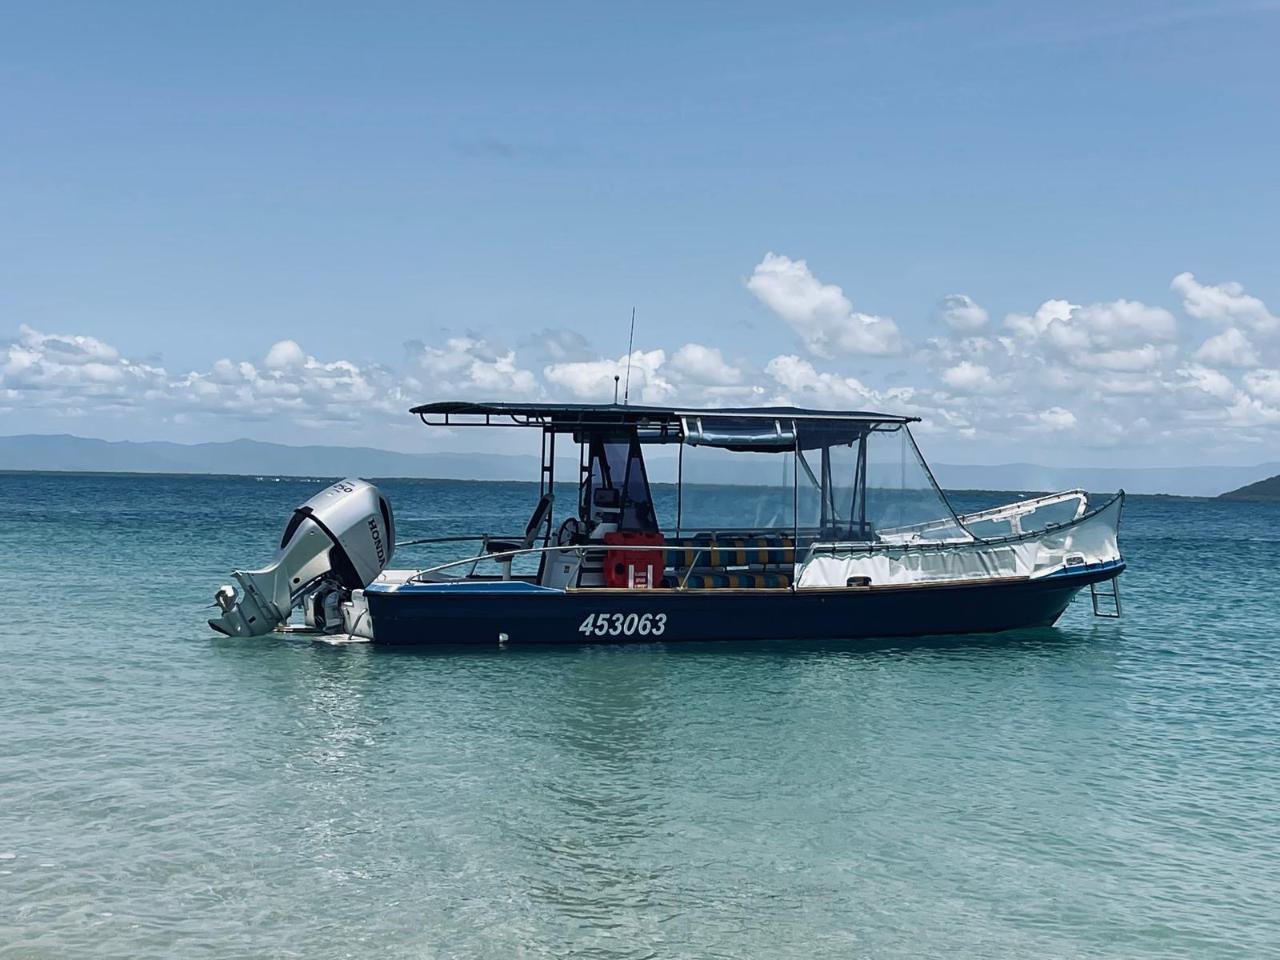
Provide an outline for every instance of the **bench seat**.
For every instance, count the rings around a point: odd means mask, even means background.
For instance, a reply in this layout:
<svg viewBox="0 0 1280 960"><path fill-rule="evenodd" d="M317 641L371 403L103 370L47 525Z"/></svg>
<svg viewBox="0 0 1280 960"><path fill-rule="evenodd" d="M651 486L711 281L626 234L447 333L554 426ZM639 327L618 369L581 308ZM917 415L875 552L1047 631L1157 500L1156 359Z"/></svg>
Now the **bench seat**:
<svg viewBox="0 0 1280 960"><path fill-rule="evenodd" d="M661 585L668 588L680 587L682 581L688 589L738 588L788 588L791 583L791 576L785 573L765 572L708 571L690 573L686 581L683 575L666 574Z"/></svg>
<svg viewBox="0 0 1280 960"><path fill-rule="evenodd" d="M789 566L796 560L793 537L780 535L742 536L717 536L713 534L699 534L691 537L672 538L666 542L665 563L669 569L680 570L707 568Z"/></svg>

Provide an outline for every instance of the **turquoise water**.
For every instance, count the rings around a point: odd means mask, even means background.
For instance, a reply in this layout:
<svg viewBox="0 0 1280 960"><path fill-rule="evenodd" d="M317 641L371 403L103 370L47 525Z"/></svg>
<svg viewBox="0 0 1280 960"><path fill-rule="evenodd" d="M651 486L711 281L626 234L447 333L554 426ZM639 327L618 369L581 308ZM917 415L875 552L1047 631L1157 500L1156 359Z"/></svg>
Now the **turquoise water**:
<svg viewBox="0 0 1280 960"><path fill-rule="evenodd" d="M0 686L0 957L742 957L1263 957L1280 946L1280 647L1280 507L1132 499L1125 517L1125 620L1095 621L1081 600L1054 630L913 644L670 648L654 645L438 655L273 639L217 639L204 627L205 605L230 568L265 562L289 512L319 484L246 479L0 475ZM530 488L517 484L387 482L405 537L437 530L503 529L533 506Z"/></svg>

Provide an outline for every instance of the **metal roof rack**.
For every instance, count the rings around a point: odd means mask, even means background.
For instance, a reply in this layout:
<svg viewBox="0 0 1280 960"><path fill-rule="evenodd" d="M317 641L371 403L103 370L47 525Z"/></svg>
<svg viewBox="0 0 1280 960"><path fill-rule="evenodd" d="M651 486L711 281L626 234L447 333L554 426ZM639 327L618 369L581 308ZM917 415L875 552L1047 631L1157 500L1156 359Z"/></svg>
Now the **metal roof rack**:
<svg viewBox="0 0 1280 960"><path fill-rule="evenodd" d="M605 428L615 426L650 428L665 434L671 429L679 429L686 418L734 420L788 420L797 424L814 423L904 424L918 422L920 418L863 411L840 411L786 407L713 408L707 409L642 405L540 403L489 403L462 401L446 401L419 405L410 409L426 424L437 426L526 426L548 428L558 432L570 432L586 427Z"/></svg>

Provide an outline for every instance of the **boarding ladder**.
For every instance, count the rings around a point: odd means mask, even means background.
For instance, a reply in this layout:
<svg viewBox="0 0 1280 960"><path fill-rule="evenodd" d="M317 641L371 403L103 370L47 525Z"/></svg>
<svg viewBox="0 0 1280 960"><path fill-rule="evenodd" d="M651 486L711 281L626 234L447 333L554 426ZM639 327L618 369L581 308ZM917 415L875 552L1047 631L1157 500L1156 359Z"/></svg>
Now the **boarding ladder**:
<svg viewBox="0 0 1280 960"><path fill-rule="evenodd" d="M1122 611L1118 577L1114 577L1103 584L1095 582L1090 584L1090 593L1094 615L1101 618L1114 619L1120 618ZM1106 590L1104 584L1110 584L1110 589Z"/></svg>

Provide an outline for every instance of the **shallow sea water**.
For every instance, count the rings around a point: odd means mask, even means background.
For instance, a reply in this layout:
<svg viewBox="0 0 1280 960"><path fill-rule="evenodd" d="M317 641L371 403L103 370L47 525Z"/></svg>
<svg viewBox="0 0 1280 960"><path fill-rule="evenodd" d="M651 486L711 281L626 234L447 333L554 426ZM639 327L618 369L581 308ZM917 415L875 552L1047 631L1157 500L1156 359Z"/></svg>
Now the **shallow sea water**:
<svg viewBox="0 0 1280 960"><path fill-rule="evenodd" d="M204 625L207 602L230 568L266 562L290 511L320 484L247 478L0 475L0 958L327 957L869 957L1258 957L1280 953L1280 507L1132 498L1125 514L1124 620L1096 621L1079 599L1057 628L977 638L871 644L577 647L439 654L291 640L215 638ZM502 528L533 506L528 485L388 481L401 535Z"/></svg>

